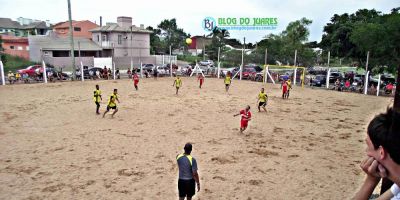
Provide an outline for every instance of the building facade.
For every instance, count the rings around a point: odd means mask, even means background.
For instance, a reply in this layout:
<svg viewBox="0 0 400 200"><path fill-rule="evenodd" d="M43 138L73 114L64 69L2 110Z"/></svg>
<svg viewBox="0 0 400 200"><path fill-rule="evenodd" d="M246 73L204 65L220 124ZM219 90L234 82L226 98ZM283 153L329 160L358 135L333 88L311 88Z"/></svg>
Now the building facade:
<svg viewBox="0 0 400 200"><path fill-rule="evenodd" d="M9 55L16 56L26 59L29 59L29 48L28 39L25 37L21 37L5 35L0 35L0 36L2 40L3 41L2 46L4 50L4 53Z"/></svg>
<svg viewBox="0 0 400 200"><path fill-rule="evenodd" d="M86 20L82 21L74 21L72 22L73 30L73 36L76 37L80 37L90 39L92 38L92 33L88 31L95 28L99 26L98 25L90 21ZM69 37L69 23L68 21L66 22L62 22L58 23L53 26L53 32L54 32L60 37L64 37L62 38Z"/></svg>
<svg viewBox="0 0 400 200"><path fill-rule="evenodd" d="M93 41L104 49L111 49L113 57L117 58L120 57L146 57L150 56L150 35L152 32L145 29L143 25L139 27L132 25L132 17L117 17L117 23L108 23L104 26L96 28L91 30L92 34L92 41Z"/></svg>

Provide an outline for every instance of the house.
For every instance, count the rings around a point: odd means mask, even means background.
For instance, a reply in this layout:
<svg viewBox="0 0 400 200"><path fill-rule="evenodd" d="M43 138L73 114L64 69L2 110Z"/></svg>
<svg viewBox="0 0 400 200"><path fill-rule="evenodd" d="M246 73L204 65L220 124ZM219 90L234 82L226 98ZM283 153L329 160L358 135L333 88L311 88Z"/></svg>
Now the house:
<svg viewBox="0 0 400 200"><path fill-rule="evenodd" d="M188 51L195 55L201 54L203 50L206 46L211 44L212 43L212 39L204 36L193 36L192 38L191 36L192 42L188 47Z"/></svg>
<svg viewBox="0 0 400 200"><path fill-rule="evenodd" d="M25 34L25 32L22 25L19 24L19 23L8 18L0 18L0 34L4 34L18 36L24 36Z"/></svg>
<svg viewBox="0 0 400 200"><path fill-rule="evenodd" d="M7 54L24 58L25 59L29 59L29 50L28 39L25 37L21 37L6 35L0 35L0 38L1 36L3 42L2 45L5 54Z"/></svg>
<svg viewBox="0 0 400 200"><path fill-rule="evenodd" d="M80 37L90 39L92 38L92 33L88 31L95 28L99 26L98 25L90 21L86 20L82 21L72 21L73 31L73 36L76 37ZM58 23L53 26L53 31L60 37L69 37L69 23L67 20L66 22L62 22Z"/></svg>
<svg viewBox="0 0 400 200"><path fill-rule="evenodd" d="M47 22L37 20L32 22L28 24L21 24L8 18L0 18L0 34L3 34L16 36L25 37L29 35L46 35L50 29L50 28L47 24ZM28 23L25 21L23 21L23 23Z"/></svg>
<svg viewBox="0 0 400 200"><path fill-rule="evenodd" d="M132 17L117 17L117 23L108 23L104 26L100 27L90 30L92 33L92 40L101 47L105 50L113 51L113 57L117 58L120 57L135 57L133 58L150 57L150 35L152 32L145 29L142 24L139 28L132 24Z"/></svg>
<svg viewBox="0 0 400 200"><path fill-rule="evenodd" d="M39 62L43 59L47 63L54 66L64 67L68 66L69 68L71 65L71 61L70 42L69 38L61 37L54 34L51 34L47 36L29 36L28 39L30 47L29 55L31 61ZM85 65L89 66L93 65L93 57L100 57L103 49L95 43L89 39L85 38L74 38L74 50L75 62L77 67L81 61Z"/></svg>

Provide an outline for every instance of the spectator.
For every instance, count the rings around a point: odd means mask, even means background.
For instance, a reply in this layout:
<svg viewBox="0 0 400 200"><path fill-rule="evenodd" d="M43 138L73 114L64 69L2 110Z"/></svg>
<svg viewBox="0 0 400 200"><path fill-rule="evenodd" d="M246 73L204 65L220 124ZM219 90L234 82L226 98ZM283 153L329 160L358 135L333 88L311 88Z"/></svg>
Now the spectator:
<svg viewBox="0 0 400 200"><path fill-rule="evenodd" d="M400 183L400 127L399 121L400 121L400 112L390 108L385 113L377 115L369 124L367 130L367 135L365 141L367 145L366 152L366 158L361 162L360 167L366 174L366 179L354 198L356 200L368 200L381 178L387 178L394 183L391 188L382 194L378 199L385 200L396 200L400 199L400 191L399 187Z"/></svg>
<svg viewBox="0 0 400 200"><path fill-rule="evenodd" d="M127 72L128 78L131 79L132 77L132 73L130 69L128 69Z"/></svg>
<svg viewBox="0 0 400 200"><path fill-rule="evenodd" d="M119 69L118 67L115 73L117 74L115 74L118 80L119 78L120 80L120 74Z"/></svg>
<svg viewBox="0 0 400 200"><path fill-rule="evenodd" d="M12 71L9 71L8 74L8 80L10 84L16 83L15 82L14 72L13 74Z"/></svg>

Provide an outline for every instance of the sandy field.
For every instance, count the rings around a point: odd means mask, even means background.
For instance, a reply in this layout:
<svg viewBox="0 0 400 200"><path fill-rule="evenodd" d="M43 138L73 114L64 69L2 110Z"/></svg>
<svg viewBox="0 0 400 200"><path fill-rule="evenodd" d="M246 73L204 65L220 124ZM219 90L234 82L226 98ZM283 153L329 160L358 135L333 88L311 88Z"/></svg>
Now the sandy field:
<svg viewBox="0 0 400 200"><path fill-rule="evenodd" d="M0 86L0 199L178 199L176 155L182 152L185 142L193 142L193 157L197 159L202 189L193 199L203 200L216 199L349 199L365 178L358 165L364 156L366 127L370 119L376 114L385 110L393 101L389 98L297 87L293 89L289 100L281 100L279 85L268 84L266 90L269 97L268 112L257 113L256 97L263 83L244 81L234 81L229 94L225 93L223 80L206 79L204 88L200 90L196 78L183 78L183 87L176 97L172 78L141 79L139 91L135 91L130 80L73 82L6 86ZM106 99L114 88L118 88L121 102L118 106L120 110L112 120L109 114L104 119L95 114L95 106L92 96L95 84L99 84L103 94L101 112L105 110ZM244 134L239 133L240 118L232 116L248 104L252 107L253 118Z"/></svg>

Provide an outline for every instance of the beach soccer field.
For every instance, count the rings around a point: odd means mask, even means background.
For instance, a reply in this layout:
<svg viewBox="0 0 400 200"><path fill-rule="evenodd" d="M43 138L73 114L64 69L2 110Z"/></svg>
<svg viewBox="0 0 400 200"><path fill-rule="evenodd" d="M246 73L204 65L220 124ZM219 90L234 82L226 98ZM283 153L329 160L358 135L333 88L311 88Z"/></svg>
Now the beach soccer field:
<svg viewBox="0 0 400 200"><path fill-rule="evenodd" d="M360 186L365 177L358 165L364 156L366 128L369 121L374 115L384 111L391 102L389 98L297 87L292 90L288 100L282 100L280 85L267 84L266 91L269 96L267 112L258 113L256 107L257 95L261 87L266 87L262 83L234 80L227 95L222 79L206 79L201 91L196 78L183 78L183 85L177 97L172 78L140 79L139 91L135 91L131 80L95 81L16 85L0 87L0 199L178 199L177 183L178 173L175 156L182 152L186 141L193 144L192 156L197 159L202 187L193 199L349 199ZM100 85L103 96L100 112L105 112L106 100L114 88L118 89L119 97L118 112L113 119L107 114L105 118L95 114L95 105L93 101L93 93L96 84ZM247 105L251 105L252 119L247 130L243 134L239 133L240 117L232 117Z"/></svg>

